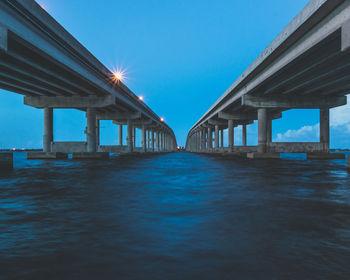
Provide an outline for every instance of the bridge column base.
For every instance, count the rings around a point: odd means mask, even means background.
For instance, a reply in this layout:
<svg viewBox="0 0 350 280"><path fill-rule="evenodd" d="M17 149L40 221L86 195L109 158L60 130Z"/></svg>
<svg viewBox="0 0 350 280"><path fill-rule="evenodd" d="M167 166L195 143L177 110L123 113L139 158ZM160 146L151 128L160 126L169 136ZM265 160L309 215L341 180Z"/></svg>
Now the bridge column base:
<svg viewBox="0 0 350 280"><path fill-rule="evenodd" d="M76 153L72 153L72 159L94 159L96 160L109 159L109 157L110 157L108 152L74 152Z"/></svg>
<svg viewBox="0 0 350 280"><path fill-rule="evenodd" d="M59 152L27 152L27 159L29 160L46 159L66 159L68 158L68 154Z"/></svg>
<svg viewBox="0 0 350 280"><path fill-rule="evenodd" d="M329 153L325 152L323 153L307 153L307 159L320 159L318 160L325 159L323 160L332 159L344 159L346 158L345 154L341 153Z"/></svg>
<svg viewBox="0 0 350 280"><path fill-rule="evenodd" d="M280 153L247 153L247 158L250 159L279 159L280 157Z"/></svg>
<svg viewBox="0 0 350 280"><path fill-rule="evenodd" d="M350 157L349 155L347 162L347 167L350 172Z"/></svg>
<svg viewBox="0 0 350 280"><path fill-rule="evenodd" d="M13 153L0 153L0 170L12 169L13 167Z"/></svg>

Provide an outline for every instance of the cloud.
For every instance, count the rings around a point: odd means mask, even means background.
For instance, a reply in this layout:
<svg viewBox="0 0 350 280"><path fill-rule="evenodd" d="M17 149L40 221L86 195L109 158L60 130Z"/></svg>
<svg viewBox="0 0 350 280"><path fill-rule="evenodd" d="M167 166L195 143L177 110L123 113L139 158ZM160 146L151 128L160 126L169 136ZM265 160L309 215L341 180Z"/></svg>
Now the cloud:
<svg viewBox="0 0 350 280"><path fill-rule="evenodd" d="M330 122L331 134L334 135L335 144L338 145L337 140L338 138L350 137L350 96L347 96L348 104L344 106L338 107L330 110ZM295 130L288 130L283 133L278 133L275 141L280 142L300 142L319 141L319 122L317 124L305 126Z"/></svg>
<svg viewBox="0 0 350 280"><path fill-rule="evenodd" d="M346 133L350 133L350 96L347 97L348 102L347 105L335 108L330 111L330 123L332 128L336 128L345 129Z"/></svg>
<svg viewBox="0 0 350 280"><path fill-rule="evenodd" d="M278 133L277 136L276 141L279 142L306 142L317 141L318 138L319 140L319 123L316 124L312 126L304 126L299 129L295 130L287 130L286 132L282 133Z"/></svg>

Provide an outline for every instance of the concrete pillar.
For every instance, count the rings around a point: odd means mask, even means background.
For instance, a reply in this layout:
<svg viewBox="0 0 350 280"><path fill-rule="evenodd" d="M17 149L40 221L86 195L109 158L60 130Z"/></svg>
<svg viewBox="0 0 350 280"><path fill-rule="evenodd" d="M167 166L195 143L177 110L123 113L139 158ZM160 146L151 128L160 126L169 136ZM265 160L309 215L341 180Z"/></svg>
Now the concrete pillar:
<svg viewBox="0 0 350 280"><path fill-rule="evenodd" d="M212 128L210 127L208 127L208 140L207 138L208 142L208 151L211 151L212 149L213 144L212 137Z"/></svg>
<svg viewBox="0 0 350 280"><path fill-rule="evenodd" d="M156 134L156 145L157 143L156 148L157 152L161 151L160 150L160 133L157 129Z"/></svg>
<svg viewBox="0 0 350 280"><path fill-rule="evenodd" d="M258 109L258 153L266 153L267 149L266 145L267 143L267 109L263 108L259 108L261 109Z"/></svg>
<svg viewBox="0 0 350 280"><path fill-rule="evenodd" d="M119 135L118 133L119 141L119 145L122 146L123 144L123 125L119 125Z"/></svg>
<svg viewBox="0 0 350 280"><path fill-rule="evenodd" d="M97 150L100 145L100 120L96 119L96 140Z"/></svg>
<svg viewBox="0 0 350 280"><path fill-rule="evenodd" d="M324 144L324 152L329 152L330 142L330 125L329 108L325 109L320 109L320 142Z"/></svg>
<svg viewBox="0 0 350 280"><path fill-rule="evenodd" d="M244 147L247 146L247 125L243 125L242 128L242 143Z"/></svg>
<svg viewBox="0 0 350 280"><path fill-rule="evenodd" d="M147 151L146 138L146 129L144 125L143 124L142 129L141 142L143 149L144 153L145 152Z"/></svg>
<svg viewBox="0 0 350 280"><path fill-rule="evenodd" d="M129 152L133 152L133 141L132 137L133 131L133 127L132 120L127 120L127 142L128 150Z"/></svg>
<svg viewBox="0 0 350 280"><path fill-rule="evenodd" d="M272 121L273 120L269 119L267 121L267 143L271 143L272 141Z"/></svg>
<svg viewBox="0 0 350 280"><path fill-rule="evenodd" d="M156 151L155 150L155 142L154 131L152 128L151 133L151 138L152 148L152 152Z"/></svg>
<svg viewBox="0 0 350 280"><path fill-rule="evenodd" d="M204 137L203 141L204 147L204 151L207 151L208 147L208 134L206 130L204 129L203 128Z"/></svg>
<svg viewBox="0 0 350 280"><path fill-rule="evenodd" d="M97 149L96 144L96 109L94 108L87 108L86 114L87 122L87 152L96 152Z"/></svg>
<svg viewBox="0 0 350 280"><path fill-rule="evenodd" d="M201 129L199 133L201 133L199 135L200 139L198 140L200 140L200 144L199 151L203 151L203 130Z"/></svg>
<svg viewBox="0 0 350 280"><path fill-rule="evenodd" d="M43 143L43 152L51 152L51 144L53 140L53 109L51 108L46 108L48 107L44 108L44 124Z"/></svg>
<svg viewBox="0 0 350 280"><path fill-rule="evenodd" d="M233 152L231 151L233 151L234 143L234 133L233 120L228 120L228 135L229 151Z"/></svg>
<svg viewBox="0 0 350 280"><path fill-rule="evenodd" d="M218 151L219 147L219 126L217 125L215 125L215 150Z"/></svg>
<svg viewBox="0 0 350 280"><path fill-rule="evenodd" d="M136 147L136 127L133 127L132 133L133 131L132 137L133 143L133 147Z"/></svg>
<svg viewBox="0 0 350 280"><path fill-rule="evenodd" d="M221 133L221 147L223 150L224 146L224 131L222 128Z"/></svg>

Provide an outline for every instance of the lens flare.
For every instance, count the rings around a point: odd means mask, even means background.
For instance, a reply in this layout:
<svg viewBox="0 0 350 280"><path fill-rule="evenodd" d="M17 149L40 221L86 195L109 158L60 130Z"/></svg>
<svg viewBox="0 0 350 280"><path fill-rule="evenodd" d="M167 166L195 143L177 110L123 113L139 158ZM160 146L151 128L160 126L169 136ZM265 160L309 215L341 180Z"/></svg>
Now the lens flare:
<svg viewBox="0 0 350 280"><path fill-rule="evenodd" d="M127 77L125 69L120 68L122 67L116 67L118 68L113 68L111 72L110 81L111 83L112 81L113 85L120 84L118 83L123 82L128 79L127 78Z"/></svg>
<svg viewBox="0 0 350 280"><path fill-rule="evenodd" d="M124 77L124 74L121 72L115 72L114 74L113 72L115 79L122 81Z"/></svg>

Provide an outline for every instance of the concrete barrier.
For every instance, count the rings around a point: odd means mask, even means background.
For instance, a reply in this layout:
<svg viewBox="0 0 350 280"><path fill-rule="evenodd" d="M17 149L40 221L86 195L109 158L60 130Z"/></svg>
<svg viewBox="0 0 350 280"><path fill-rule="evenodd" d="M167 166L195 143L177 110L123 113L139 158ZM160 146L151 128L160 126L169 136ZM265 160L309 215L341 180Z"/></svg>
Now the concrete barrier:
<svg viewBox="0 0 350 280"><path fill-rule="evenodd" d="M67 159L68 157L69 156L65 153L53 152L44 153L46 152L27 152L27 159L30 160L50 159Z"/></svg>
<svg viewBox="0 0 350 280"><path fill-rule="evenodd" d="M13 153L0 153L0 170L12 169L13 167Z"/></svg>
<svg viewBox="0 0 350 280"><path fill-rule="evenodd" d="M111 153L117 153L128 152L128 146L112 145L102 145L98 147L98 152Z"/></svg>
<svg viewBox="0 0 350 280"><path fill-rule="evenodd" d="M278 153L247 153L247 158L250 159L278 159L280 158L280 154Z"/></svg>
<svg viewBox="0 0 350 280"><path fill-rule="evenodd" d="M327 149L326 145L324 143L316 142L270 142L268 143L267 144L267 148L269 152L274 153L316 153L326 151Z"/></svg>
<svg viewBox="0 0 350 280"><path fill-rule="evenodd" d="M53 142L52 145L52 152L57 153L57 152L71 154L69 153L78 152L87 152L87 142Z"/></svg>

